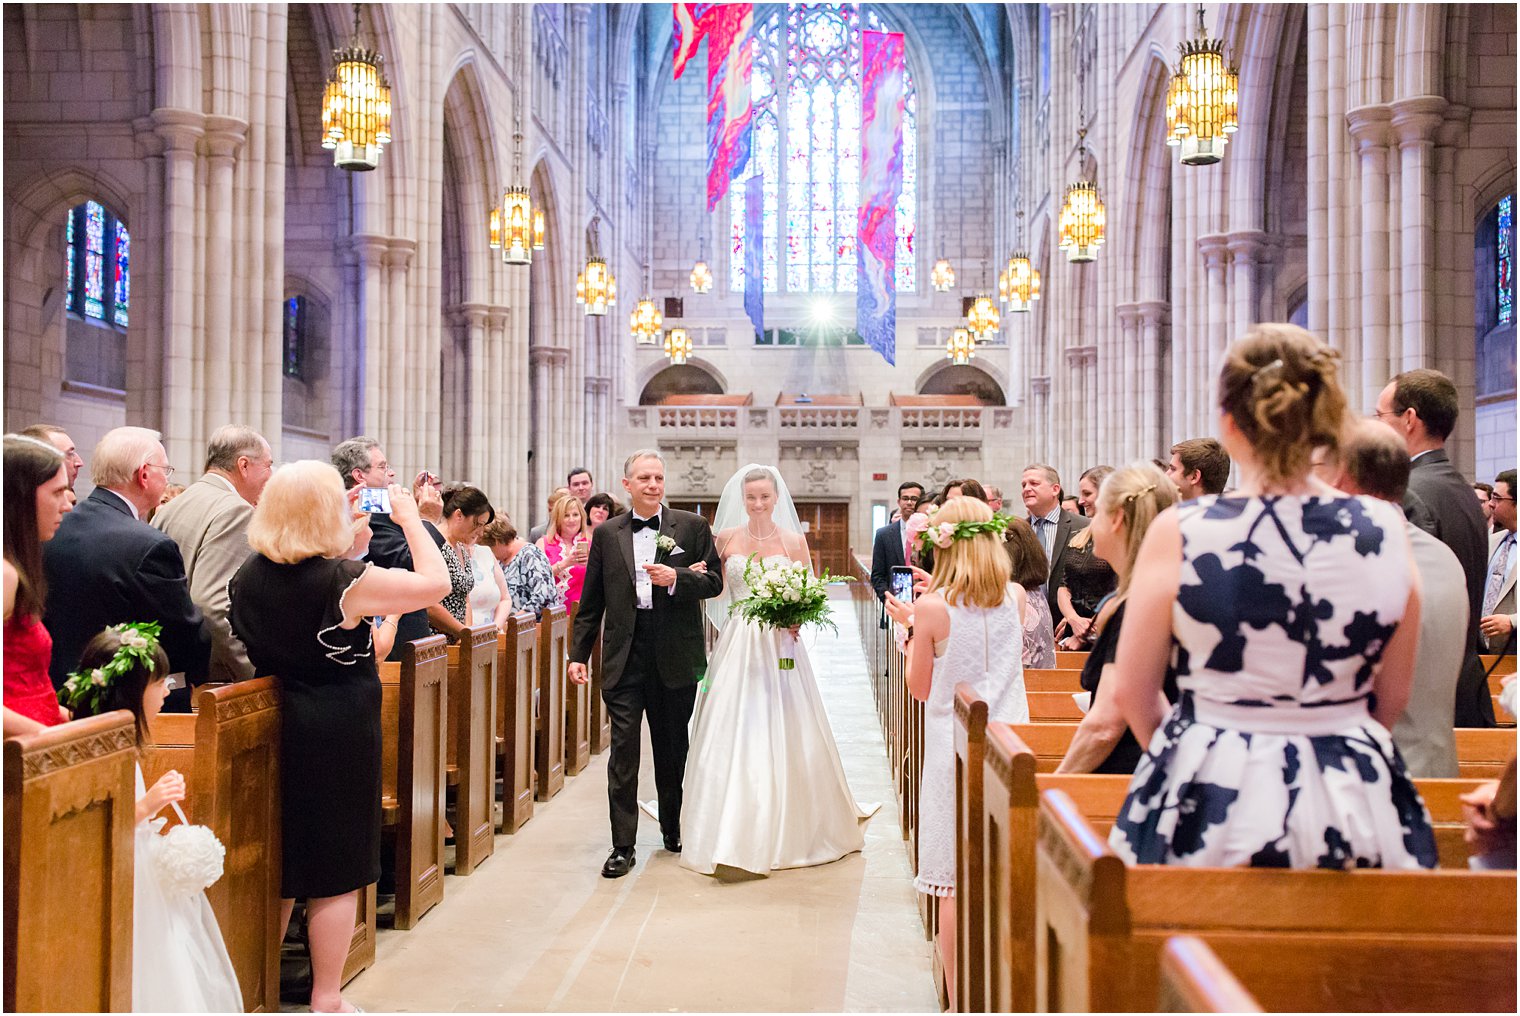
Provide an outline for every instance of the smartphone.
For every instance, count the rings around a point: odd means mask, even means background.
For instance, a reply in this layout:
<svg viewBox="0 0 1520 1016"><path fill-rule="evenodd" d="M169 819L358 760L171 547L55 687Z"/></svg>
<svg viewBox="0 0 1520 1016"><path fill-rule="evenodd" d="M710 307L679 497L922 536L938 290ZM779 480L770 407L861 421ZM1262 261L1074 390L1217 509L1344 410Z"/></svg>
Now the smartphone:
<svg viewBox="0 0 1520 1016"><path fill-rule="evenodd" d="M914 577L912 568L908 566L892 566L890 580L890 590L893 596L900 601L907 603L912 602L914 598Z"/></svg>
<svg viewBox="0 0 1520 1016"><path fill-rule="evenodd" d="M389 514L391 510L388 488L384 487L366 487L361 487L357 506L358 510L365 512Z"/></svg>

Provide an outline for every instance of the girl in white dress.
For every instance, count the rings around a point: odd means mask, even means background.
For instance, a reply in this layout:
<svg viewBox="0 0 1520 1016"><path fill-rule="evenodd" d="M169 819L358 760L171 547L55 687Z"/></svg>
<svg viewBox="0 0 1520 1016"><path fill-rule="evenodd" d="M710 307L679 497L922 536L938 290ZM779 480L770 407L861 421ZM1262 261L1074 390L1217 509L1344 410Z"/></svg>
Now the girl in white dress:
<svg viewBox="0 0 1520 1016"><path fill-rule="evenodd" d="M806 539L783 480L772 467L745 466L728 482L714 518L715 541L725 568L724 594L708 601L709 616L721 630L695 709L684 786L681 864L708 875L722 865L755 873L829 863L863 848L865 822L879 806L860 808L852 795L804 646L787 647L796 669L781 670L782 643L789 635L728 614L729 605L746 594L742 572L750 557L810 562Z"/></svg>

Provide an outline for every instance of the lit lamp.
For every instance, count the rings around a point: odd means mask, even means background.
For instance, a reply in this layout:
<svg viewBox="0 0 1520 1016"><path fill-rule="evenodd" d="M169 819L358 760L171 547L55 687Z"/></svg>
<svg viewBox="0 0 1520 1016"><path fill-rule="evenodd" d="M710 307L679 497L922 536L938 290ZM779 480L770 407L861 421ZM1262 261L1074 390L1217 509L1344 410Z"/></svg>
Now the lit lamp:
<svg viewBox="0 0 1520 1016"><path fill-rule="evenodd" d="M1103 244L1106 225L1106 212L1094 181L1081 179L1067 188L1065 200L1058 219L1058 247L1067 254L1070 263L1082 263L1094 261L1099 247ZM1085 127L1079 129L1078 164L1084 176L1086 163Z"/></svg>
<svg viewBox="0 0 1520 1016"><path fill-rule="evenodd" d="M1185 165L1209 165L1221 161L1230 134L1238 131L1238 107L1239 83L1237 70L1225 63L1223 40L1208 39L1206 31L1204 9L1201 3L1198 10L1198 37L1179 45L1181 57L1167 91L1167 146L1180 147L1180 161Z"/></svg>
<svg viewBox="0 0 1520 1016"><path fill-rule="evenodd" d="M953 288L957 277L950 262L946 258L942 257L936 261L931 271L930 279L933 289L938 292L946 292Z"/></svg>
<svg viewBox="0 0 1520 1016"><path fill-rule="evenodd" d="M587 243L588 255L584 269L576 277L576 302L583 305L585 316L605 316L609 308L616 300L616 282L605 260L596 253L597 246L599 217L594 217Z"/></svg>
<svg viewBox="0 0 1520 1016"><path fill-rule="evenodd" d="M689 275L690 286L697 295L709 293L714 280L713 274L705 260L697 260Z"/></svg>
<svg viewBox="0 0 1520 1016"><path fill-rule="evenodd" d="M984 294L976 297L967 315L966 326L975 341L987 341L997 332L1000 322L1000 315L992 298Z"/></svg>
<svg viewBox="0 0 1520 1016"><path fill-rule="evenodd" d="M1008 278L1008 293L1006 301L1010 312L1023 313L1030 311L1032 302L1040 298L1041 277L1039 271L1034 269L1027 252L1020 251L1015 253L1010 259L1005 273Z"/></svg>
<svg viewBox="0 0 1520 1016"><path fill-rule="evenodd" d="M501 249L503 263L518 265L531 264L531 240L529 224L532 219L529 194L525 189L514 188L504 192L501 207L491 209L490 224L490 245L492 249Z"/></svg>
<svg viewBox="0 0 1520 1016"><path fill-rule="evenodd" d="M679 327L674 327L666 334L664 349L672 364L677 365L685 364L692 350L692 345L686 329Z"/></svg>
<svg viewBox="0 0 1520 1016"><path fill-rule="evenodd" d="M947 342L947 358L957 365L965 365L975 356L976 341L967 327L955 328Z"/></svg>
<svg viewBox="0 0 1520 1016"><path fill-rule="evenodd" d="M646 278L646 293L637 303L630 315L630 330L638 345L657 345L661 339L663 324L663 316L652 297L648 295L649 281L649 265L644 265Z"/></svg>
<svg viewBox="0 0 1520 1016"><path fill-rule="evenodd" d="M333 51L334 69L325 89L322 106L322 147L333 150L335 167L351 171L370 171L378 166L382 146L391 142L391 98L389 86L380 68L383 58L376 52L361 46L359 7L356 3L353 38L348 47Z"/></svg>

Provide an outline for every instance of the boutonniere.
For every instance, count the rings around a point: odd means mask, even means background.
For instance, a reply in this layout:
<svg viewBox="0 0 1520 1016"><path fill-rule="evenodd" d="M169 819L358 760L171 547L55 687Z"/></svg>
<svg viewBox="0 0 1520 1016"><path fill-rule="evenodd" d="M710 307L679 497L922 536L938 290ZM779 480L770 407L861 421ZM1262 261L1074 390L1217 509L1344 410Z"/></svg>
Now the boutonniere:
<svg viewBox="0 0 1520 1016"><path fill-rule="evenodd" d="M675 541L671 536L661 533L656 537L656 547L659 552L668 554L681 551Z"/></svg>

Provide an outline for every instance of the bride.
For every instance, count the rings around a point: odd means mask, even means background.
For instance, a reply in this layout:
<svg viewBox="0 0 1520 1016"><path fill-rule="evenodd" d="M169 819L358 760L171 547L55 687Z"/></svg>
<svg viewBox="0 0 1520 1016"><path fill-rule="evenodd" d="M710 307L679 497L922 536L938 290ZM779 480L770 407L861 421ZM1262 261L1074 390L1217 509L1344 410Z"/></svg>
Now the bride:
<svg viewBox="0 0 1520 1016"><path fill-rule="evenodd" d="M863 849L864 823L876 810L858 807L851 792L804 646L794 646L795 670L779 668L781 632L729 615L729 604L745 595L743 572L750 557L810 562L806 540L794 505L777 470L752 464L739 470L726 485L714 519L715 542L725 570L724 594L708 601L709 616L721 630L693 716L690 748L684 780L682 865L710 875L721 865L756 873L828 863Z"/></svg>

